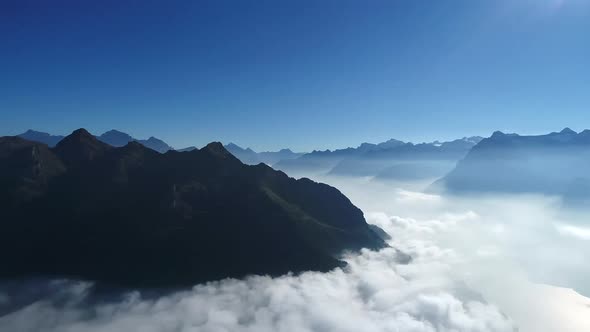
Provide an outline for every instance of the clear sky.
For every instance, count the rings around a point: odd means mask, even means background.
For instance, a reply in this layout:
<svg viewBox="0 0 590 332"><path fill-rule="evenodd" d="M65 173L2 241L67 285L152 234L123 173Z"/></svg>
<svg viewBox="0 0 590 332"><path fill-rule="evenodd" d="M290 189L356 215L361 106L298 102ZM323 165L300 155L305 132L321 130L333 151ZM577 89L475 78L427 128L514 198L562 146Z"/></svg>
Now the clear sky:
<svg viewBox="0 0 590 332"><path fill-rule="evenodd" d="M568 127L579 130L590 127L590 0L428 0L350 1L345 0L165 1L117 1L0 0L0 135L16 134L30 128L62 135L82 126L97 134L114 127L140 138L154 135L179 148L218 140L264 150L286 147L304 150L344 147L396 138L417 142L474 135L489 135L495 130L524 133L542 133Z"/></svg>

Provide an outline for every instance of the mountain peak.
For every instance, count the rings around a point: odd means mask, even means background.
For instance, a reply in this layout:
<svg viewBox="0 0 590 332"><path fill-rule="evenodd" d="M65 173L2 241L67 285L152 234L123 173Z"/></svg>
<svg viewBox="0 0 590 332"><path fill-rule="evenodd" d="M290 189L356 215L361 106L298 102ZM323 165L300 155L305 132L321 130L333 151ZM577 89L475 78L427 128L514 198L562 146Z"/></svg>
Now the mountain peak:
<svg viewBox="0 0 590 332"><path fill-rule="evenodd" d="M96 140L94 136L87 131L87 130L83 128L79 128L71 133L70 135L66 136L66 140L67 138L72 139L85 139Z"/></svg>
<svg viewBox="0 0 590 332"><path fill-rule="evenodd" d="M384 142L377 144L377 147L380 149L388 149L395 148L401 146L405 144L405 142L395 139L392 138Z"/></svg>
<svg viewBox="0 0 590 332"><path fill-rule="evenodd" d="M358 149L371 149L377 146L377 145L372 143L364 142L365 143L361 143L357 148Z"/></svg>
<svg viewBox="0 0 590 332"><path fill-rule="evenodd" d="M125 133L115 129L112 129L102 134L101 136L117 134L118 135L129 135Z"/></svg>
<svg viewBox="0 0 590 332"><path fill-rule="evenodd" d="M382 248L387 245L369 229L362 212L335 188L307 180L296 180L263 164L247 166L234 157L217 141L193 153L170 153L161 155L133 141L121 148L112 148L83 131L79 131L67 137L56 149L15 137L0 138L0 164L4 171L0 173L0 194L4 216L19 216L18 222L3 222L0 261L6 262L0 272L0 278L33 278L41 274L56 278L71 275L84 279L138 289L142 287L175 288L228 278L239 278L254 274L275 276L312 270L326 272L343 265L338 258L343 251ZM1 153L12 148L13 141L24 145L23 149L33 148L37 157L31 158L31 150L17 153ZM20 256L27 258L26 264L12 258L16 247ZM26 194L27 202L21 203L21 193ZM15 197L15 204L6 201L7 197ZM93 264L80 264L82 259Z"/></svg>
<svg viewBox="0 0 590 332"><path fill-rule="evenodd" d="M491 136L492 138L497 137L501 137L507 135L501 131L494 131L492 135Z"/></svg>
<svg viewBox="0 0 590 332"><path fill-rule="evenodd" d="M392 138L390 138L390 139L384 142L385 143L403 143L405 142Z"/></svg>
<svg viewBox="0 0 590 332"><path fill-rule="evenodd" d="M167 151L173 149L168 144L161 140L153 136L149 137L147 140L143 140L137 139L126 133L113 129L104 133L97 138L101 141L115 147L121 147L126 146L129 142L136 141L142 144L146 147L164 154Z"/></svg>
<svg viewBox="0 0 590 332"><path fill-rule="evenodd" d="M104 133L97 138L103 142L112 146L119 147L125 146L129 142L135 139L128 134L114 129L113 129Z"/></svg>
<svg viewBox="0 0 590 332"><path fill-rule="evenodd" d="M564 128L560 133L561 134L577 134L577 133L568 127Z"/></svg>
<svg viewBox="0 0 590 332"><path fill-rule="evenodd" d="M173 149L173 148L163 141L155 137L151 136L146 140L139 140L140 143L149 148L159 152L164 153L168 151Z"/></svg>
<svg viewBox="0 0 590 332"><path fill-rule="evenodd" d="M25 133L21 134L24 135L28 134L31 135L31 134L38 135L48 136L50 135L49 133L37 131L32 129L28 129Z"/></svg>
<svg viewBox="0 0 590 332"><path fill-rule="evenodd" d="M56 148L61 146L65 146L75 144L84 144L97 145L103 144L94 136L85 129L81 128L74 131L69 135L65 137L56 145Z"/></svg>
<svg viewBox="0 0 590 332"><path fill-rule="evenodd" d="M201 150L206 150L212 152L216 154L229 154L228 150L225 148L221 142L212 142L208 144Z"/></svg>
<svg viewBox="0 0 590 332"><path fill-rule="evenodd" d="M55 148L56 153L65 161L67 166L75 165L92 160L101 155L111 147L108 144L101 142L84 128L80 128L73 132L58 143Z"/></svg>

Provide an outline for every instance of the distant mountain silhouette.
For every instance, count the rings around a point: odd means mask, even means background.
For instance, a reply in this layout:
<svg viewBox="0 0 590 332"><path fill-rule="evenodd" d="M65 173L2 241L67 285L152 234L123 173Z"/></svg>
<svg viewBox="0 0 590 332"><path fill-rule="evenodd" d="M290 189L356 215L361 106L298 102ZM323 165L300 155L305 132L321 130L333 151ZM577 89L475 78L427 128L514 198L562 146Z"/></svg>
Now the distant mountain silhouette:
<svg viewBox="0 0 590 332"><path fill-rule="evenodd" d="M49 146L49 147L53 147L60 141L65 137L57 135L51 135L47 133L43 132L36 131L29 129L24 133L17 135L20 137L32 141L43 143Z"/></svg>
<svg viewBox="0 0 590 332"><path fill-rule="evenodd" d="M170 146L163 141L154 137L150 137L149 139L145 140L136 139L126 133L115 130L110 130L97 137L101 141L115 147L122 147L132 141L137 141L143 145L158 152L163 153L172 149ZM34 131L35 130L28 130L28 131L17 136L31 141L43 143L51 147L56 146L65 136L55 136L47 133Z"/></svg>
<svg viewBox="0 0 590 332"><path fill-rule="evenodd" d="M249 148L244 149L234 143L230 143L224 146L229 152L241 161L246 164L251 165L255 165L261 162L257 153Z"/></svg>
<svg viewBox="0 0 590 332"><path fill-rule="evenodd" d="M371 145L368 143L364 143L357 148L349 148L333 150L323 150L325 151L316 150L305 154L297 158L288 160L282 160L273 165L276 169L282 170L288 173L297 173L301 172L306 173L326 173L341 161L347 158L362 154L376 145Z"/></svg>
<svg viewBox="0 0 590 332"><path fill-rule="evenodd" d="M173 148L163 141L159 139L152 136L151 136L146 140L137 140L137 143L138 142L146 147L150 148L161 153L164 153L170 150L173 150Z"/></svg>
<svg viewBox="0 0 590 332"><path fill-rule="evenodd" d="M101 141L115 147L121 147L127 145L129 142L137 140L133 138L133 137L126 133L113 129L108 131L97 137Z"/></svg>
<svg viewBox="0 0 590 332"><path fill-rule="evenodd" d="M517 134L507 134L497 131L491 137L484 139L474 147L457 165L449 174L437 182L436 186L455 192L504 192L521 193L525 192L575 196L589 195L586 184L590 178L590 130L578 133L566 127L563 131L544 135L532 136L521 136Z"/></svg>
<svg viewBox="0 0 590 332"><path fill-rule="evenodd" d="M447 142L437 142L416 144L408 143L393 139L379 144L364 143L356 148L349 148L337 150L315 151L293 160L279 162L274 167L283 170L288 173L309 172L317 172L345 176L368 176L383 179L435 178L443 175L450 171L456 162L464 156L482 138L478 137L470 137ZM413 169L418 169L418 172L413 172Z"/></svg>
<svg viewBox="0 0 590 332"><path fill-rule="evenodd" d="M418 144L408 143L387 148L379 148L370 150L360 155L342 160L331 169L330 174L335 175L362 176L376 176L381 179L394 179L403 180L440 177L450 171L457 161L465 156L468 151L482 138L470 137L447 142L422 143Z"/></svg>
<svg viewBox="0 0 590 332"><path fill-rule="evenodd" d="M263 164L255 166L244 165L219 143L211 143L205 147L188 152L169 151L161 154L133 140L123 147L113 147L100 141L82 128L65 138L54 148L17 137L0 137L0 228L0 258L3 264L0 277L11 278L43 276L75 277L134 287L154 286L163 287L186 285L229 277L240 277L250 274L268 274L273 275L310 270L325 271L344 264L336 258L342 251L385 247L383 240L369 228L360 210L335 188L306 179L296 180Z"/></svg>
<svg viewBox="0 0 590 332"><path fill-rule="evenodd" d="M176 149L175 151L180 152L189 152L195 150L199 149L198 148L194 146L190 146L185 148L180 149Z"/></svg>
<svg viewBox="0 0 590 332"><path fill-rule="evenodd" d="M271 166L278 162L282 160L289 160L294 159L304 154L301 153L296 153L288 149L281 149L280 151L272 152L256 152L249 148L245 149L233 143L230 143L224 146L226 149L241 161L246 164L255 165L261 162Z"/></svg>
<svg viewBox="0 0 590 332"><path fill-rule="evenodd" d="M259 152L258 154L261 161L268 165L273 165L282 160L289 160L294 159L300 157L303 153L294 152L287 148L285 148L278 151L271 151Z"/></svg>
<svg viewBox="0 0 590 332"><path fill-rule="evenodd" d="M150 137L149 139L145 140L136 139L129 135L125 133L115 130L110 130L97 137L101 141L115 147L120 147L124 146L130 142L137 141L143 145L158 152L164 153L174 148L171 147L163 141L154 137Z"/></svg>

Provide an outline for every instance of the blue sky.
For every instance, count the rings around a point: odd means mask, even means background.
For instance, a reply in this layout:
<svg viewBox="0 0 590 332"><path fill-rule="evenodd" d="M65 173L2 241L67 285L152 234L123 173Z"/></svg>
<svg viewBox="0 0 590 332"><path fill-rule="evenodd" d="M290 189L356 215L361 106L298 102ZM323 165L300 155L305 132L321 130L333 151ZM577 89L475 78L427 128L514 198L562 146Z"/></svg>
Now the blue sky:
<svg viewBox="0 0 590 332"><path fill-rule="evenodd" d="M298 150L337 148L396 138L414 141L427 141L473 135L488 135L495 130L524 133L539 133L558 130L566 126L579 130L590 127L590 0L427 0L211 1L21 1L0 1L0 135L17 134L29 128L63 134L83 126L96 134L116 127L137 137L158 136L177 148L214 141L233 142L259 150L289 147Z"/></svg>

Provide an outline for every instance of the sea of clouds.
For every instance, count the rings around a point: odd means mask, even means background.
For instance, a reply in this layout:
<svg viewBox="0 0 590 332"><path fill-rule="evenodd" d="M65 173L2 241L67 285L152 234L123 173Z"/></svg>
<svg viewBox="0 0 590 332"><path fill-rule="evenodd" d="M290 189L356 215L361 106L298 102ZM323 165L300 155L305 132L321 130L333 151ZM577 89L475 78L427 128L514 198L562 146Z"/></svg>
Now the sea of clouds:
<svg viewBox="0 0 590 332"><path fill-rule="evenodd" d="M67 280L14 282L0 286L0 331L159 331L393 331L397 332L448 331L458 332L469 331L590 331L590 300L576 293L587 291L586 281L590 275L587 264L590 252L587 230L578 218L561 214L556 199L523 196L454 198L422 193L420 184L394 184L355 179L323 178L322 180L339 188L364 211L368 222L379 226L392 235L391 248L345 255L348 267L327 273L312 272L275 278L254 276L241 280L225 280L199 285L187 290L151 294L129 291L110 299L95 299L90 296L93 284ZM406 265L397 250L410 255L413 259Z"/></svg>

